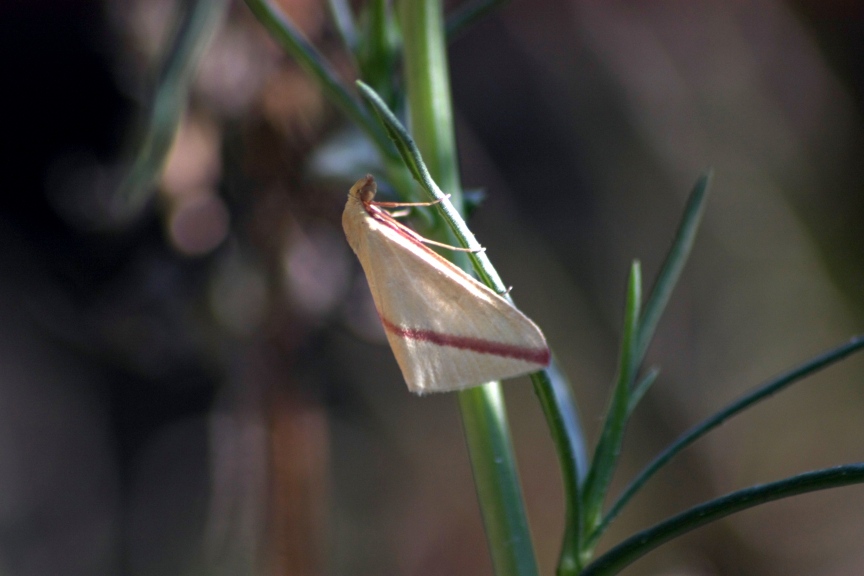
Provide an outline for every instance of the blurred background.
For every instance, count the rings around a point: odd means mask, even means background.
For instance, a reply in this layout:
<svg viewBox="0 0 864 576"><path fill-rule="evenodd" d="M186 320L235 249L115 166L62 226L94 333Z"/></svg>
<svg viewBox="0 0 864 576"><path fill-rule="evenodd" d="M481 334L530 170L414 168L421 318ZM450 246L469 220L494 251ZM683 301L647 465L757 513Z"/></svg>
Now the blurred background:
<svg viewBox="0 0 864 576"><path fill-rule="evenodd" d="M167 166L143 212L109 226L97 216L127 173L184 3L179 0L8 1L0 4L0 58L4 75L0 229L0 575L492 574L453 394L417 399L408 393L381 332L358 264L341 234L340 217L348 186L362 173L335 179L325 168L347 124L306 75L270 40L242 2L231 2L202 58ZM470 223L522 309L541 326L573 383L586 431L593 442L612 381L628 262L639 257L649 283L667 248L687 194L702 170L715 168L713 192L698 242L648 359L663 371L630 426L615 491L674 437L759 382L860 332L864 315L864 10L860 2L515 0L451 44L451 69L464 183L488 194ZM652 480L614 525L602 547L700 501L740 488L813 469L864 459L864 361L853 358L748 411L695 445ZM659 549L626 571L626 575L844 575L864 573L864 488L856 486L777 502L706 527ZM561 481L549 435L529 383L523 377L504 385L541 571L553 573L563 525ZM355 74L320 0L281 0L281 6L347 80Z"/></svg>

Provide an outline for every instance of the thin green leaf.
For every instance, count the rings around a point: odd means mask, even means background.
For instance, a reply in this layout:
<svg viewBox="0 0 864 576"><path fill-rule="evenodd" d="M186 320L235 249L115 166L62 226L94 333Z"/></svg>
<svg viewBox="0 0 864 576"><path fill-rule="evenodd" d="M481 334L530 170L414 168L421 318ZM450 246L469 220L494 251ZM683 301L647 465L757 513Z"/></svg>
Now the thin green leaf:
<svg viewBox="0 0 864 576"><path fill-rule="evenodd" d="M643 315L640 321L635 358L638 364L641 364L658 324L691 251L706 204L707 195L713 172L708 171L699 178L689 197L678 229L654 285L646 302Z"/></svg>
<svg viewBox="0 0 864 576"><path fill-rule="evenodd" d="M613 576L642 556L671 539L704 525L735 513L755 506L795 495L854 484L864 483L864 464L858 463L805 473L782 480L737 491L695 507L634 535L614 547L585 568L580 576Z"/></svg>
<svg viewBox="0 0 864 576"><path fill-rule="evenodd" d="M854 353L864 349L864 335L858 335L845 344L830 350L770 380L763 385L748 393L689 430L651 461L621 494L594 533L589 535L589 543L595 543L628 502L638 491L658 470L686 447L727 420L760 401L772 396L794 383L849 356Z"/></svg>
<svg viewBox="0 0 864 576"><path fill-rule="evenodd" d="M582 531L581 516L580 482L587 469L587 460L584 437L575 401L568 380L553 361L548 369L530 376L552 436L562 473L565 497L565 532L557 570L559 576L578 574L581 565L579 545Z"/></svg>
<svg viewBox="0 0 864 576"><path fill-rule="evenodd" d="M412 175L431 198L440 201L436 205L445 221L453 232L461 246L478 251L469 253L469 257L478 276L487 286L504 295L507 290L485 253L482 248L468 228L458 211L434 181L413 138L372 88L359 80L357 84L361 94L378 115Z"/></svg>
<svg viewBox="0 0 864 576"><path fill-rule="evenodd" d="M118 190L112 210L115 218L124 219L135 215L152 197L154 181L162 171L183 113L188 103L189 91L200 61L215 33L228 7L227 0L197 0L188 10L174 38L173 44L160 74L158 85L143 137L130 171Z"/></svg>
<svg viewBox="0 0 864 576"><path fill-rule="evenodd" d="M358 43L358 35L350 4L347 0L328 0L329 11L344 45L352 54L356 51Z"/></svg>
<svg viewBox="0 0 864 576"><path fill-rule="evenodd" d="M446 27L448 40L452 40L482 18L493 11L509 3L509 0L479 0L466 2L461 5L447 18Z"/></svg>
<svg viewBox="0 0 864 576"><path fill-rule="evenodd" d="M631 391L628 406L628 417L630 416L637 406L641 399L653 384L659 374L659 370L656 368L651 368L648 372Z"/></svg>
<svg viewBox="0 0 864 576"><path fill-rule="evenodd" d="M409 133L396 116L373 88L361 80L357 80L356 84L361 95L377 114L385 130L405 164L414 177L426 190L431 192L434 199L445 196L435 184L429 171L424 162L418 147Z"/></svg>
<svg viewBox="0 0 864 576"><path fill-rule="evenodd" d="M605 419L603 430L595 451L590 470L586 479L583 494L583 503L585 510L585 527L590 533L601 521L603 503L616 467L622 444L627 417L630 391L637 367L634 359L641 300L641 269L638 261L634 261L629 276L621 347L619 357L617 380ZM590 555L590 550L583 550L583 554Z"/></svg>
<svg viewBox="0 0 864 576"><path fill-rule="evenodd" d="M385 158L390 158L395 156L387 137L380 127L352 95L339 79L337 75L313 46L271 0L246 0L246 4L271 35L296 61L304 70L315 78L327 98L332 102L367 134Z"/></svg>

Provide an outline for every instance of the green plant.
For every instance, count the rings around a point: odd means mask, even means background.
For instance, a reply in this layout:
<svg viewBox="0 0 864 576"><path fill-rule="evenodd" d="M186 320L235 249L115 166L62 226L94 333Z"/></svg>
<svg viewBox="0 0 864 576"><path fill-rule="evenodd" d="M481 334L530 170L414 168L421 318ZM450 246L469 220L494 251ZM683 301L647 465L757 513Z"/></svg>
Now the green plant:
<svg viewBox="0 0 864 576"><path fill-rule="evenodd" d="M642 369L646 352L690 252L705 207L711 177L709 172L696 181L664 264L647 298L643 298L640 262L632 263L628 281L617 373L599 440L589 463L572 388L556 363L531 378L557 450L566 500L566 525L558 568L558 575L613 575L651 549L676 536L737 511L788 496L864 481L864 465L854 464L812 472L736 492L694 507L631 537L595 559L595 548L609 525L650 477L684 448L736 414L812 374L864 348L864 337L857 337L763 384L691 429L653 460L608 508L604 508L622 445L627 421L660 372L654 368ZM345 84L289 20L268 0L245 0L249 8L281 46L318 82L324 93L362 132L380 156L379 170L404 200L417 199L418 191L442 202L423 234L471 249L480 247L462 218L465 206L456 158L445 42L498 2L473 2L445 24L441 0L401 1L395 14L385 0L369 0L362 15L355 19L346 1L330 0L333 17L361 77L355 88ZM480 504L496 575L534 575L537 570L501 389L496 383L458 393ZM456 255L457 263L474 271L487 286L503 294L507 290L484 252ZM407 114L411 132L399 120Z"/></svg>

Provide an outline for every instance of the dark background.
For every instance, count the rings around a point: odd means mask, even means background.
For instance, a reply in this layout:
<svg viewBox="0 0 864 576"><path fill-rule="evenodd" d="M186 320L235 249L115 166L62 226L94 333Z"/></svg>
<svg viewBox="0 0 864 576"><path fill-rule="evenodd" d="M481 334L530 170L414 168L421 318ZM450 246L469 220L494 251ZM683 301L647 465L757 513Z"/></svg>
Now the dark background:
<svg viewBox="0 0 864 576"><path fill-rule="evenodd" d="M358 267L341 234L339 218L348 184L316 177L309 162L344 124L306 76L270 42L242 3L234 3L201 65L187 113L156 195L141 216L111 227L93 216L127 171L179 5L172 0L68 1L0 4L0 68L3 72L0 194L0 574L491 574L453 394L420 399L409 395L381 335ZM709 165L716 175L703 230L649 357L662 373L630 427L617 488L666 443L703 417L766 378L861 331L864 278L864 123L864 12L858 2L515 1L453 42L450 55L464 183L488 193L471 224L521 306L542 328L572 380L588 436L595 439L613 370L629 260L641 258L647 284L654 276L691 185ZM807 470L863 459L861 360L852 359L747 412L687 451L651 482L613 528L604 546L706 498ZM864 572L864 506L859 486L783 501L735 516L662 547L626 574L846 575ZM504 384L541 571L552 573L563 523L560 479L549 436L526 379ZM320 1L283 2L290 15L337 67L352 74Z"/></svg>

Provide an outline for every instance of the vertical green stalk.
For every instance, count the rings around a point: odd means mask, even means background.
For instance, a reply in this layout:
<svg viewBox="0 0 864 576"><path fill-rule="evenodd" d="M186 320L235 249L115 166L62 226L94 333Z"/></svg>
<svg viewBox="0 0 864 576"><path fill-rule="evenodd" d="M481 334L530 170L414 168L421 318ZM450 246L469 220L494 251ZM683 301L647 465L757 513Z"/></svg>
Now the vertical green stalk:
<svg viewBox="0 0 864 576"><path fill-rule="evenodd" d="M451 194L451 202L459 213L463 212L461 184L459 176L453 119L442 5L441 0L407 0L400 3L400 19L403 32L404 54L404 71L410 111L410 130L423 156L424 161L434 179L445 192Z"/></svg>
<svg viewBox="0 0 864 576"><path fill-rule="evenodd" d="M466 438L474 474L475 483L495 572L499 576L533 576L538 573L524 506L500 383L490 383L484 386L461 392L459 398ZM432 176L451 197L452 204L461 212L462 200L454 132L442 4L441 0L407 0L400 3L400 21L404 39L405 77L412 133ZM447 233L442 226L434 231L439 235Z"/></svg>
<svg viewBox="0 0 864 576"><path fill-rule="evenodd" d="M473 470L474 479L495 574L499 576L537 576L538 572L523 502L503 396L499 382L493 382L481 387L476 387L459 393L459 400L465 434Z"/></svg>

